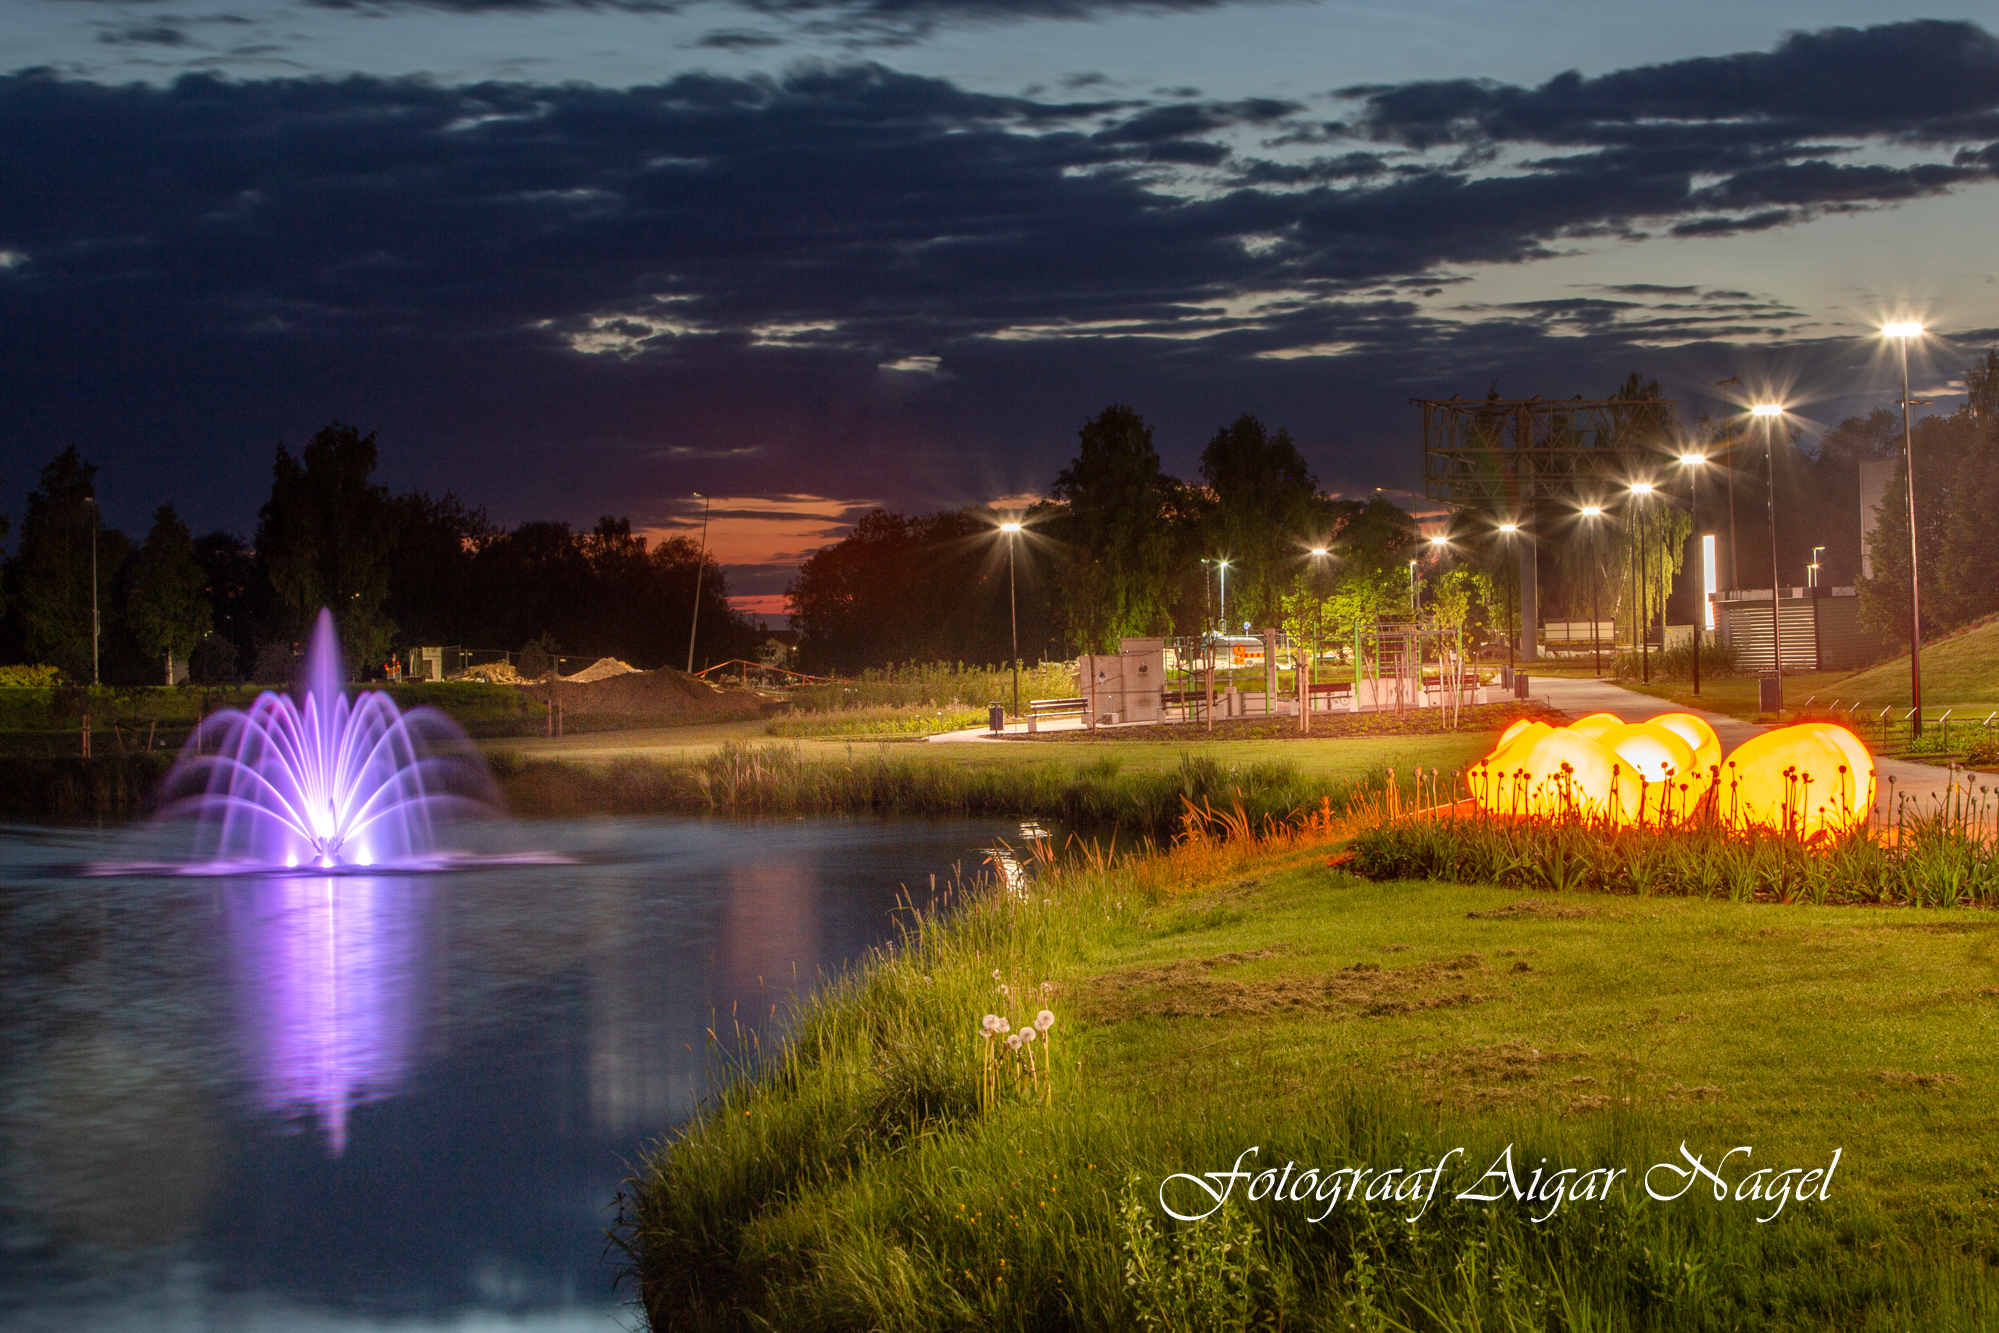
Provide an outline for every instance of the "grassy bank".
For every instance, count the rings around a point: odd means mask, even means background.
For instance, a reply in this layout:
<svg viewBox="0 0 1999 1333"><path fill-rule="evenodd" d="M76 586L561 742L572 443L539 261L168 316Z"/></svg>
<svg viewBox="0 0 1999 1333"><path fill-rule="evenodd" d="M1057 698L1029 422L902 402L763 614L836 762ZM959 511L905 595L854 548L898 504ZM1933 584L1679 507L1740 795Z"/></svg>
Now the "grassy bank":
<svg viewBox="0 0 1999 1333"><path fill-rule="evenodd" d="M728 742L692 757L668 760L628 758L593 764L531 759L505 751L490 758L511 810L529 816L684 813L762 816L853 814L936 816L1021 816L1059 821L1071 828L1165 841L1178 826L1186 802L1241 803L1256 823L1327 802L1341 809L1356 784L1369 785L1400 761L1403 771L1437 754L1435 738L1418 738L1415 743L1325 742L1314 763L1301 766L1270 746L1239 745L1214 752L1151 746L1140 756L1130 743L1113 753L1069 752L1056 756L1032 746L821 746ZM1489 744L1484 733L1451 739L1448 757L1469 756Z"/></svg>
<svg viewBox="0 0 1999 1333"><path fill-rule="evenodd" d="M1888 1329L1985 1327L1998 1306L1999 1210L1986 1183L1999 1139L1991 1042L1999 920L1983 913L1812 907L1572 894L1522 900L1517 889L1364 880L1328 866L1324 831L1258 850L1202 838L1135 865L1071 868L1016 896L987 894L946 920L930 919L800 1009L782 1052L720 1089L696 1121L644 1162L622 1230L653 1327L708 1329ZM1822 1198L1774 1200L1714 1199L1706 1184L1671 1203L1650 1198L1639 1182L1652 1163L1682 1164L1681 1144L1709 1164L1745 1144L1723 1170L1738 1194L1753 1170L1838 1167ZM1312 1204L1247 1197L1246 1181L1206 1221L1174 1222L1160 1198L1191 1214L1214 1202L1171 1174L1227 1171L1244 1159L1249 1170L1318 1167ZM1324 1199L1331 1170L1423 1170L1460 1147L1444 1189L1413 1224L1408 1200ZM1523 1191L1560 1169L1628 1171L1605 1196L1519 1201L1486 1173L1509 1147ZM980 1016L994 1010L1018 1026L1045 1004L1055 1023L1024 1055L1001 1051L997 1098L986 1095ZM1509 1193L1501 1202L1457 1199L1465 1191ZM1656 1172L1663 1193L1688 1179Z"/></svg>

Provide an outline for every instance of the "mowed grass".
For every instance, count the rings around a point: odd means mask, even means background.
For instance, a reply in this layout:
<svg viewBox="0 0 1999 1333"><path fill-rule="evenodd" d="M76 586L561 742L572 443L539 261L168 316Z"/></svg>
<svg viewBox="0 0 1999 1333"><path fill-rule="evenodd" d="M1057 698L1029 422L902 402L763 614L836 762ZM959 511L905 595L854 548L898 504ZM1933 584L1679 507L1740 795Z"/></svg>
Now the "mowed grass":
<svg viewBox="0 0 1999 1333"><path fill-rule="evenodd" d="M1942 707L1985 704L1988 711L1999 704L1999 618L1924 644L1921 659L1925 716ZM1907 709L1910 678L1909 655L1905 654L1848 677L1839 683L1846 697L1862 699L1877 709L1898 702Z"/></svg>
<svg viewBox="0 0 1999 1333"><path fill-rule="evenodd" d="M1999 706L1999 618L1925 644L1921 660L1925 718L1934 719L1948 709L1971 711L1980 719ZM1837 701L1843 712L1858 702L1863 720L1889 707L1896 719L1908 710L1910 695L1910 661L1907 652L1859 672L1806 673L1785 676L1786 708L1800 708L1810 699L1814 709L1824 709ZM1745 719L1757 718L1758 681L1755 677L1704 678L1700 697L1692 695L1689 681L1656 682L1648 686L1629 679L1617 682L1623 686L1686 706L1697 706Z"/></svg>
<svg viewBox="0 0 1999 1333"><path fill-rule="evenodd" d="M1633 679L1620 679L1616 683L1624 689L1656 697L1680 707L1700 709L1751 721L1772 719L1759 711L1759 677L1736 676L1719 678L1704 677L1699 696L1693 693L1690 681L1655 681L1649 684ZM1796 709L1812 698L1814 709L1823 709L1839 698L1842 709L1856 702L1856 695L1845 687L1851 676L1847 673L1798 673L1785 676L1784 695L1787 708ZM1906 698L1906 676L1903 693Z"/></svg>
<svg viewBox="0 0 1999 1333"><path fill-rule="evenodd" d="M1526 1113L1589 1117L1630 1096L1674 1136L1719 1150L1752 1144L1755 1163L1824 1161L1840 1147L1842 1191L1919 1230L1939 1225L1999 1258L1999 1207L1983 1183L1999 1149L1999 919L1986 914L1823 908L1573 895L1525 897L1516 890L1354 880L1334 871L1307 867L1177 901L1092 962L1089 1037L1103 1077L1128 1082L1189 1114L1252 1064L1265 1069L1259 1094L1237 1119L1274 1124L1308 1114L1334 1068L1411 1088L1467 1133Z"/></svg>
<svg viewBox="0 0 1999 1333"><path fill-rule="evenodd" d="M1192 843L1163 858L1061 873L1016 898L993 894L925 927L804 1008L785 1052L722 1089L699 1120L645 1162L625 1231L655 1328L931 1329L1979 1328L1998 1307L1999 1211L1989 1185L1999 1147L1999 920L1982 913L1731 904L1364 881L1328 865L1325 844L1244 851ZM1157 1205L1170 1173L1225 1171L1253 1146L1255 1167L1416 1167L1465 1149L1436 1209L1411 1225L1406 1207L1350 1201L1313 1223L1302 1206L1235 1196L1212 1220L1176 1226ZM1647 1199L1639 1182L1653 1162L1681 1163L1681 1144L1710 1164L1743 1145L1724 1171L1737 1184L1753 1170L1839 1166L1823 1202L1793 1203L1766 1225L1767 1202ZM1055 1091L1047 1103L978 1099L979 1016L995 1010L1017 1025L1045 1002L1054 1010ZM1628 1184L1614 1199L1544 1204L1453 1202L1509 1146L1527 1171L1625 1167Z"/></svg>

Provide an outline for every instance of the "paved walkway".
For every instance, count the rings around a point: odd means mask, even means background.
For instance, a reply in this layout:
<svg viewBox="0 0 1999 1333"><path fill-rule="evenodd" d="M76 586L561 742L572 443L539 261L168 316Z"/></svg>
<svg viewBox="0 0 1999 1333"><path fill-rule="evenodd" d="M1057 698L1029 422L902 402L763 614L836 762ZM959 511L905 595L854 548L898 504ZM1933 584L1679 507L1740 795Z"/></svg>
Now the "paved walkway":
<svg viewBox="0 0 1999 1333"><path fill-rule="evenodd" d="M1625 689L1601 680L1534 677L1530 673L1532 695L1569 715L1572 719L1599 712L1608 713L1627 721L1641 721L1666 712L1682 711L1694 713L1714 728L1725 753L1768 727L1723 714L1679 707L1669 701ZM1892 787L1896 800L1906 795L1919 803L1917 808L1927 810L1932 799L1942 798L1950 780L1949 768L1876 756L1877 810L1885 814Z"/></svg>

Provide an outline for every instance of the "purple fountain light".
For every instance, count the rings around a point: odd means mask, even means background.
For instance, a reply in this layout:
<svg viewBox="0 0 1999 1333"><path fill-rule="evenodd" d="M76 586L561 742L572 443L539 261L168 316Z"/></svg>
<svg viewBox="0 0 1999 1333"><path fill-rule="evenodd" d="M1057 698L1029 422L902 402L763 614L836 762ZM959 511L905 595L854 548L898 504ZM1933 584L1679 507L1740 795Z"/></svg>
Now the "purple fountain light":
<svg viewBox="0 0 1999 1333"><path fill-rule="evenodd" d="M315 873L437 868L449 861L436 845L437 825L452 816L491 813L496 805L493 784L458 726L428 707L401 713L386 692L370 690L348 696L333 617L321 610L307 654L299 699L265 691L246 712L220 711L203 722L168 778L164 815L196 819L200 864L184 868L199 873L293 869Z"/></svg>

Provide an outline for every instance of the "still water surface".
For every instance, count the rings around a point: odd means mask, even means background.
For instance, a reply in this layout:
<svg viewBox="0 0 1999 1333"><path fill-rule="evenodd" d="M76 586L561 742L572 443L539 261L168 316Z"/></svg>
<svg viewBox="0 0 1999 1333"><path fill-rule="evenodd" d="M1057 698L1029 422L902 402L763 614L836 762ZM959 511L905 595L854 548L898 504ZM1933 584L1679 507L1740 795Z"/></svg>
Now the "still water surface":
<svg viewBox="0 0 1999 1333"><path fill-rule="evenodd" d="M632 1322L603 1243L614 1193L639 1149L685 1116L702 1089L712 1025L725 1039L891 934L896 895L980 872L984 849L1013 828L991 822L804 821L757 825L661 819L503 825L489 839L574 856L578 864L493 866L453 874L370 878L79 878L79 865L131 854L144 833L0 830L0 1325L10 1329L378 1329L609 1330Z"/></svg>

